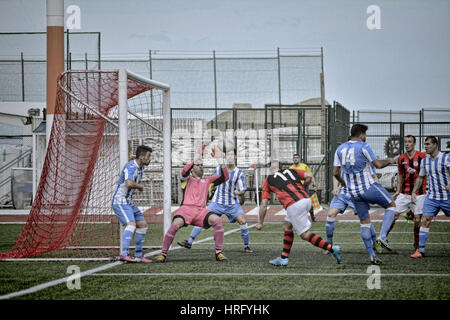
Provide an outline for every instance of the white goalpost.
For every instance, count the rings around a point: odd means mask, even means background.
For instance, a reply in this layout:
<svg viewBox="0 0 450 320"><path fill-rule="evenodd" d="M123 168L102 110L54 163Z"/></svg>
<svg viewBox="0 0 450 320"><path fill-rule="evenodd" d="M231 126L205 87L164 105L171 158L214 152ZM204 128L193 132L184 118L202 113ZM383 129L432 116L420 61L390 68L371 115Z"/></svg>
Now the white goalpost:
<svg viewBox="0 0 450 320"><path fill-rule="evenodd" d="M144 248L161 247L164 235L171 225L171 131L170 86L141 76L125 69L111 71L97 70L70 70L61 74L58 79L58 88L49 142L36 194L28 219L16 244L9 253L2 254L0 258L29 261L46 259L55 260L100 260L116 257L122 249L121 229L112 209L112 200L121 171L127 162L134 157L137 145L147 145L153 149L151 163L144 168L143 184L144 190L135 194L133 200L143 213L148 209L153 226ZM163 215L153 214L152 209Z"/></svg>
<svg viewBox="0 0 450 320"><path fill-rule="evenodd" d="M170 102L170 86L166 84L151 80L124 69L119 69L119 134L120 156L120 168L122 169L128 161L129 156L128 135L128 114L130 113L141 121L146 123L162 134L163 150L163 227L163 235L167 232L170 227L171 221L171 125ZM128 109L128 83L129 78L137 82L157 89L162 90L162 132ZM122 239L120 245L120 251L122 251ZM121 237L123 230L121 226Z"/></svg>

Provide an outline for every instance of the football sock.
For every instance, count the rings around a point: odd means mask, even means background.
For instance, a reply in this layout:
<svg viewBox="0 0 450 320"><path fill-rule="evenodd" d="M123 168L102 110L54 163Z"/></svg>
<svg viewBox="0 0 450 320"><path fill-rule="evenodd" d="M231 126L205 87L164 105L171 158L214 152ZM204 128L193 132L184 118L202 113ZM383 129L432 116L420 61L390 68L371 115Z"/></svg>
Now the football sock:
<svg viewBox="0 0 450 320"><path fill-rule="evenodd" d="M386 210L383 217L382 226L380 232L380 237L382 240L386 240L387 234L388 231L391 226L393 221L394 221L395 211L390 208L388 209L386 209Z"/></svg>
<svg viewBox="0 0 450 320"><path fill-rule="evenodd" d="M164 238L162 248L162 253L163 255L167 255L167 253L174 239L175 235L179 228L179 226L173 223L167 232Z"/></svg>
<svg viewBox="0 0 450 320"><path fill-rule="evenodd" d="M191 246L192 244L195 239L200 233L202 230L202 228L198 226L194 226L194 227L191 232L190 237L188 240L188 242Z"/></svg>
<svg viewBox="0 0 450 320"><path fill-rule="evenodd" d="M372 242L375 242L377 239L376 232L372 222L371 221L370 226L371 232Z"/></svg>
<svg viewBox="0 0 450 320"><path fill-rule="evenodd" d="M327 241L331 243L333 240L334 231L336 224L336 218L334 217L327 217L326 224L325 228L326 228Z"/></svg>
<svg viewBox="0 0 450 320"><path fill-rule="evenodd" d="M375 256L372 243L371 224L361 224L361 236L364 243L367 251L370 257Z"/></svg>
<svg viewBox="0 0 450 320"><path fill-rule="evenodd" d="M248 224L246 223L242 225L240 225L240 227L241 237L243 241L244 245L244 247L248 247L249 245L249 235Z"/></svg>
<svg viewBox="0 0 450 320"><path fill-rule="evenodd" d="M393 229L396 222L396 220L394 219L388 231L387 230L386 238L388 236L392 229Z"/></svg>
<svg viewBox="0 0 450 320"><path fill-rule="evenodd" d="M309 231L305 238L305 240L316 246L320 248L331 252L332 253L334 252L332 248L332 244L324 240L318 235L315 234Z"/></svg>
<svg viewBox="0 0 450 320"><path fill-rule="evenodd" d="M420 226L414 226L414 245L419 245L419 240Z"/></svg>
<svg viewBox="0 0 450 320"><path fill-rule="evenodd" d="M292 231L286 231L285 229L284 233L283 242L283 248L281 256L282 259L288 258L288 257L290 253L294 238L294 232Z"/></svg>
<svg viewBox="0 0 450 320"><path fill-rule="evenodd" d="M141 258L143 255L143 247L147 230L148 230L147 226L146 228L138 228L136 229L135 238L135 257Z"/></svg>
<svg viewBox="0 0 450 320"><path fill-rule="evenodd" d="M213 228L213 235L215 243L216 254L222 251L223 244L224 238L224 230L222 224L222 220L219 216L212 224Z"/></svg>
<svg viewBox="0 0 450 320"><path fill-rule="evenodd" d="M122 250L121 255L124 256L129 254L129 248L131 240L133 236L133 234L136 228L134 225L127 225L125 228L125 229L122 236Z"/></svg>
<svg viewBox="0 0 450 320"><path fill-rule="evenodd" d="M419 236L419 249L421 253L425 253L425 245L429 235L429 228L420 227Z"/></svg>

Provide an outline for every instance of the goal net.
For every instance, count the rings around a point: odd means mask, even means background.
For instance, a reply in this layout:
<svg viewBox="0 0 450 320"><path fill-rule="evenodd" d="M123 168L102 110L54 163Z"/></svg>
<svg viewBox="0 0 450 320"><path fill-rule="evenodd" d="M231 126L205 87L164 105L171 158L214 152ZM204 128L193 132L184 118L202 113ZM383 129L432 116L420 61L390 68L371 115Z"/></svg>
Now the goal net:
<svg viewBox="0 0 450 320"><path fill-rule="evenodd" d="M120 173L124 165L134 157L137 145L147 145L153 149L150 165L145 167L143 181L144 191L135 193L134 201L143 213L149 225L144 248L159 247L162 243L164 231L170 224L171 183L170 142L170 95L168 86L139 76L125 70L110 71L69 71L60 75L53 124L39 184L28 219L17 242L10 252L0 254L0 259L33 257L56 258L110 259L119 255L121 228L111 206Z"/></svg>

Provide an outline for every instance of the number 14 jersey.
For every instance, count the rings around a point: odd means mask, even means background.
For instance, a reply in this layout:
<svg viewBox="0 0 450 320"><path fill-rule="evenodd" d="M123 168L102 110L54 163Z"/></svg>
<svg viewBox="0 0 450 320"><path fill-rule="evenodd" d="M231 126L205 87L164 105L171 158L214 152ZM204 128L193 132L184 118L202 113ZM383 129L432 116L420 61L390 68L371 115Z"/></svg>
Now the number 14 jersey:
<svg viewBox="0 0 450 320"><path fill-rule="evenodd" d="M372 184L376 182L373 176L373 172L370 165L373 161L377 159L371 148L367 143L359 141L347 141L339 146L335 152L334 165L336 167L341 167L343 179L346 183L348 195L356 197L362 195Z"/></svg>

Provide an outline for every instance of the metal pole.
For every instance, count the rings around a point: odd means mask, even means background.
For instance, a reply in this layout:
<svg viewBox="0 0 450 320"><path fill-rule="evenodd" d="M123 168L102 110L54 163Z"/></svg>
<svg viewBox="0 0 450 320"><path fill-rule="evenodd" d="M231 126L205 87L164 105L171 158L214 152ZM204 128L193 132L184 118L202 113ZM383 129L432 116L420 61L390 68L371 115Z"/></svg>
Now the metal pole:
<svg viewBox="0 0 450 320"><path fill-rule="evenodd" d="M281 104L281 75L280 58L280 49L281 48L277 47L277 60L278 66L277 64L278 80L278 102L280 106Z"/></svg>
<svg viewBox="0 0 450 320"><path fill-rule="evenodd" d="M150 79L153 79L152 70L152 53L150 48L149 53L149 71ZM151 114L154 115L154 106L153 95L153 91L152 89L150 93L151 105Z"/></svg>
<svg viewBox="0 0 450 320"><path fill-rule="evenodd" d="M218 115L217 106L218 108L217 101L217 83L216 64L216 59L215 50L213 50L213 60L214 78L214 94L215 112L215 127L217 130L218 126Z"/></svg>
<svg viewBox="0 0 450 320"><path fill-rule="evenodd" d="M87 52L85 52L85 70L86 70L90 69L88 67L88 61Z"/></svg>
<svg viewBox="0 0 450 320"><path fill-rule="evenodd" d="M326 125L325 120L326 122L325 95L324 75L323 60L323 47L321 47L321 71L320 78L321 100L321 154L325 154L326 144Z"/></svg>
<svg viewBox="0 0 450 320"><path fill-rule="evenodd" d="M69 29L67 29L66 34L66 70L70 70L69 63L69 58L70 46L69 33Z"/></svg>
<svg viewBox="0 0 450 320"><path fill-rule="evenodd" d="M24 75L24 63L23 52L21 52L21 74L22 96L22 101L25 101L25 92Z"/></svg>
<svg viewBox="0 0 450 320"><path fill-rule="evenodd" d="M101 70L101 34L102 33L98 32L98 70Z"/></svg>

